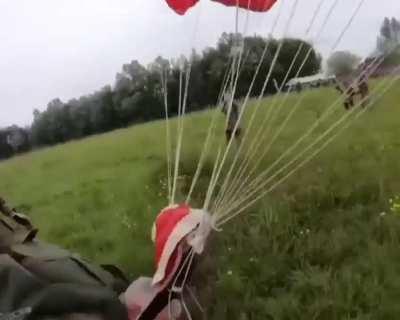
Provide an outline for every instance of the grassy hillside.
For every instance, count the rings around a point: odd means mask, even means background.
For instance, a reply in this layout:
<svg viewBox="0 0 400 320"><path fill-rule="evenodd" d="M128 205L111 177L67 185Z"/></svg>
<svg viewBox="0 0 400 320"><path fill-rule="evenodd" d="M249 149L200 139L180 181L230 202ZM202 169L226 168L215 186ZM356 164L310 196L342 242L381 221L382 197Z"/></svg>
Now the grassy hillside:
<svg viewBox="0 0 400 320"><path fill-rule="evenodd" d="M205 296L214 296L216 300L205 299L214 319L396 319L400 313L397 301L400 296L400 218L390 211L389 199L400 192L400 93L398 85L393 88L322 153L244 215L226 226L217 239L214 249L203 267L212 270L211 282L202 288ZM163 122L154 122L31 153L0 163L0 194L32 217L43 238L67 247L99 263L112 262L121 266L133 277L152 272L153 251L150 236L151 225L158 211L166 205L165 131ZM321 89L309 93L285 130L273 146L261 168L267 166L321 115L325 107L338 97L333 89ZM213 111L190 115L185 120L185 131L182 158L182 190L188 189L187 183L194 170ZM224 142L223 115L219 115L219 124L205 171L196 192L195 202L202 198L218 145ZM283 107L270 130L271 137L300 96L294 93ZM272 98L264 100L257 125L270 106ZM324 127L345 113L339 106ZM308 143L322 132L321 127L308 139Z"/></svg>

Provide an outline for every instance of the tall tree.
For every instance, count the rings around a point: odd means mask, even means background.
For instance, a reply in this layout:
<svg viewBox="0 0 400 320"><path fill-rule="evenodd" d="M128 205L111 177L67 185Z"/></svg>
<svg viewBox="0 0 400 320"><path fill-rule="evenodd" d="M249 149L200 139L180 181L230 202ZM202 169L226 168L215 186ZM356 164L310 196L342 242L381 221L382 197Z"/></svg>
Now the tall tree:
<svg viewBox="0 0 400 320"><path fill-rule="evenodd" d="M328 73L332 75L339 76L346 76L351 74L356 69L359 64L361 59L356 55L348 51L337 51L330 56L327 61Z"/></svg>

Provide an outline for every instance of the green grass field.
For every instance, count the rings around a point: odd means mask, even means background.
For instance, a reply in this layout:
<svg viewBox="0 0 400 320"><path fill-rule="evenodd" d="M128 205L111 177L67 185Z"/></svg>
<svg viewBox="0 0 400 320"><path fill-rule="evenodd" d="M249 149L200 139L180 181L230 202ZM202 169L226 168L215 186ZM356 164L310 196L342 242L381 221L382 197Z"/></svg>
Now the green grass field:
<svg viewBox="0 0 400 320"><path fill-rule="evenodd" d="M218 234L204 263L201 276L208 281L200 288L210 319L399 319L400 313L400 217L390 211L390 199L400 192L400 85L398 84L386 95L373 103L373 107L358 119L323 152L241 217L224 226L224 232ZM0 163L0 194L11 203L30 215L40 230L41 238L64 246L100 263L110 262L119 265L132 277L153 272L153 248L150 238L151 225L159 210L167 204L165 186L166 172L164 123L160 121L136 126L30 153ZM285 130L273 146L261 168L265 167L282 152L322 114L325 107L338 97L334 89L322 89L309 92ZM181 168L183 177L180 189L182 195L188 186L186 182L193 173L213 111L186 116ZM212 163L220 143L224 144L223 117L221 113L212 149L196 192L195 203L199 203L204 194ZM299 98L299 94L292 94L269 131L272 136L284 118ZM306 142L316 138L327 125L344 114L343 107L339 104L332 116ZM274 98L265 99L256 122L257 126Z"/></svg>

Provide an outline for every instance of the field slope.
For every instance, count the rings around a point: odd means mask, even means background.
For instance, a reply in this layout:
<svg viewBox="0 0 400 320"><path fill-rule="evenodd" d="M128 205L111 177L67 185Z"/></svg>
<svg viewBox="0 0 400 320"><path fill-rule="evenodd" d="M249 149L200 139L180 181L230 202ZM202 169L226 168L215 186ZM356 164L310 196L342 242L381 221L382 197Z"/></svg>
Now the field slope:
<svg viewBox="0 0 400 320"><path fill-rule="evenodd" d="M215 301L206 299L211 317L218 319L396 319L400 314L398 299L400 295L400 217L390 213L389 199L400 192L400 86L398 85L384 97L374 102L373 106L322 153L241 218L226 226L204 268L210 268L214 277L210 277L202 292L212 291ZM151 225L158 211L166 205L165 179L166 175L164 122L160 121L136 126L30 153L0 163L0 194L23 211L29 214L40 229L41 237L67 247L99 263L112 262L121 266L133 277L143 274L151 274L153 257L150 236ZM338 97L333 89L320 89L309 93L269 153L268 158L273 160L284 150L322 114L325 107ZM211 116L212 111L190 115L185 120L185 132L182 159L183 174L189 176L193 174ZM299 97L292 94L271 128L273 134ZM223 115L218 115L219 123L213 146L214 154L220 142L224 142ZM203 194L213 157L212 153L196 193ZM335 120L345 112L340 105L331 117ZM262 115L271 102L271 98L265 100L261 110ZM310 138L315 138L322 131L318 131Z"/></svg>

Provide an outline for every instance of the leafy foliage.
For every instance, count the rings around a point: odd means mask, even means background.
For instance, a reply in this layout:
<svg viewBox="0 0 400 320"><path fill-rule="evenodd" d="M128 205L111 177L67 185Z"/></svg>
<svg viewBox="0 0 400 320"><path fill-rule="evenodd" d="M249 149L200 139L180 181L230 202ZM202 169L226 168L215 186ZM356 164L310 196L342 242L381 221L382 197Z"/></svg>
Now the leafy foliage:
<svg viewBox="0 0 400 320"><path fill-rule="evenodd" d="M346 76L352 73L357 67L361 59L357 56L347 51L337 51L332 54L327 61L328 71L329 74L337 76Z"/></svg>
<svg viewBox="0 0 400 320"><path fill-rule="evenodd" d="M388 54L400 44L400 22L395 18L390 18L386 17L383 22L381 27L380 34L377 40L377 49L379 53L384 54Z"/></svg>
<svg viewBox="0 0 400 320"><path fill-rule="evenodd" d="M141 123L165 117L164 106L164 99L161 82L161 74L167 75L169 113L171 117L178 114L180 66L179 61L169 61L160 56L146 68L136 61L123 65L121 71L116 76L114 87L107 86L90 95L71 100L65 103L57 99L52 100L43 112L36 110L34 114L34 121L32 125L32 141L35 146L56 144L98 133L104 132L136 123ZM304 58L308 55L307 62L300 72L301 76L311 75L319 71L321 63L321 59L312 46L302 40L292 39L274 40L255 36L244 38L244 56L241 76L238 84L237 97L241 97L246 94L257 65L268 41L268 50L255 83L252 95L258 95L262 88L271 63L279 45L283 41L282 51L279 57L277 64L272 73L272 77L279 83L283 82L286 73L300 45L302 49L290 74L288 79L294 76ZM223 33L215 48L207 48L202 54L192 53L190 60L192 70L188 94L188 103L187 112L203 109L210 105L215 105L230 59L231 49L235 36ZM274 93L276 90L271 81L266 89L266 94ZM190 62L182 58L185 64Z"/></svg>

